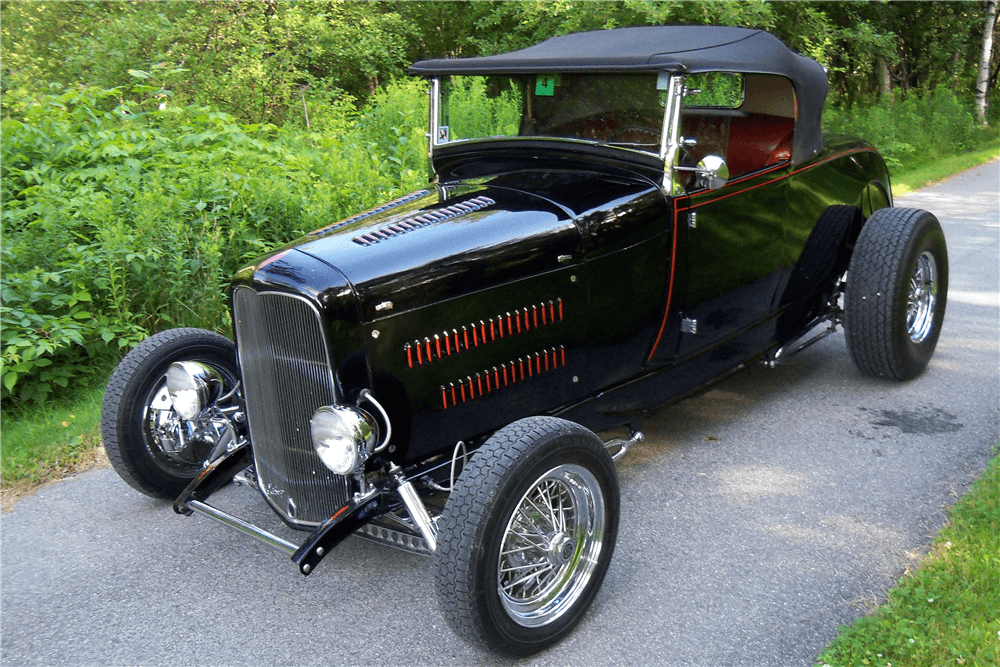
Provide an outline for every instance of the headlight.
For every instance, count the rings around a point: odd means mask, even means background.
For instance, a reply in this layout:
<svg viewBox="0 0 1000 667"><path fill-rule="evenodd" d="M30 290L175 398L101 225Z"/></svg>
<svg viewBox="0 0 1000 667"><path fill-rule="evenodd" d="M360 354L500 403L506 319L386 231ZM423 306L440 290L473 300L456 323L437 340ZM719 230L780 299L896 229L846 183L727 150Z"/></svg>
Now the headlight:
<svg viewBox="0 0 1000 667"><path fill-rule="evenodd" d="M320 407L314 414L310 422L313 447L326 467L336 474L345 475L361 471L364 463L371 454L378 440L378 424L372 416L359 408L338 405Z"/></svg>
<svg viewBox="0 0 1000 667"><path fill-rule="evenodd" d="M206 406L218 398L223 383L221 378L213 368L201 363L189 361L182 361L171 364L166 373L166 385L174 408L183 419L189 421L194 420Z"/></svg>

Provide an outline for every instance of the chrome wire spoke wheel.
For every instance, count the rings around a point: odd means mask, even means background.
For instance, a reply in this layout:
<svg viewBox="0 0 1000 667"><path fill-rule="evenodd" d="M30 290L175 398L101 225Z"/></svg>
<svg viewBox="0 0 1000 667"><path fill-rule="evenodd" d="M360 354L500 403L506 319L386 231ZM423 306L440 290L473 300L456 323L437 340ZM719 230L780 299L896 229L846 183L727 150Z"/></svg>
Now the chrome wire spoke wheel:
<svg viewBox="0 0 1000 667"><path fill-rule="evenodd" d="M519 420L500 429L478 448L452 490L439 523L439 540L435 554L435 582L443 613L454 631L469 642L511 655L531 655L557 642L578 624L599 591L613 557L620 513L620 492L614 462L604 443L585 427L558 418L537 416Z"/></svg>
<svg viewBox="0 0 1000 667"><path fill-rule="evenodd" d="M926 339L932 329L937 298L937 276L938 272L937 263L932 253L925 251L917 257L909 283L909 292L907 302L907 334L913 343L919 343Z"/></svg>
<svg viewBox="0 0 1000 667"><path fill-rule="evenodd" d="M603 494L597 478L587 469L575 464L565 464L548 471L533 483L521 499L506 526L501 543L497 573L498 591L503 608L513 621L524 627L537 627L553 622L575 603L586 587L596 566L602 548L605 511Z"/></svg>

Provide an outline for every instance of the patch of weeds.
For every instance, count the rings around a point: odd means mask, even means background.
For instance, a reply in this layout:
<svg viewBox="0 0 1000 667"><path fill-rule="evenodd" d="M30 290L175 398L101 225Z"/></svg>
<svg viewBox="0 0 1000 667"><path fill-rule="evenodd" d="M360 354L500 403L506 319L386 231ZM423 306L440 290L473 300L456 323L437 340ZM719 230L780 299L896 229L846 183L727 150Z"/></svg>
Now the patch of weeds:
<svg viewBox="0 0 1000 667"><path fill-rule="evenodd" d="M40 485L95 466L104 464L106 460L101 443L99 426L103 386L84 387L66 400L42 406L29 406L16 411L5 410L2 419L2 439L0 443L0 487L3 511L9 510L15 500L32 491Z"/></svg>

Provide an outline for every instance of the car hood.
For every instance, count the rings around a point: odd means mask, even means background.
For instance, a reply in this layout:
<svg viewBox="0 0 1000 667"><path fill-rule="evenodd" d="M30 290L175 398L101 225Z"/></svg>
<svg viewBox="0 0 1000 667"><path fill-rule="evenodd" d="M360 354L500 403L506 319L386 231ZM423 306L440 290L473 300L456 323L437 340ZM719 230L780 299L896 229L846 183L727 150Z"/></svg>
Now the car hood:
<svg viewBox="0 0 1000 667"><path fill-rule="evenodd" d="M358 298L361 320L367 322L555 269L583 259L583 235L578 221L585 218L587 212L648 188L648 182L584 173L538 173L495 178L488 183L461 183L413 193L315 231L252 266L255 282L274 283L273 270L287 273L290 264L319 262L332 269L331 278L335 283L345 278ZM313 270L307 286L300 278L295 287L318 295L328 291Z"/></svg>
<svg viewBox="0 0 1000 667"><path fill-rule="evenodd" d="M282 256L279 262L259 261L253 276L256 282L273 282L272 272L296 263L311 265L317 260L335 271L329 276L337 283L341 273L357 295L362 321L369 321L486 288L530 274L556 268L561 254L572 256L581 236L570 212L546 199L502 187L459 186L438 192L420 191L315 231L271 256ZM328 290L322 284L306 285L299 281L298 288L318 295ZM313 272L309 283L324 280Z"/></svg>

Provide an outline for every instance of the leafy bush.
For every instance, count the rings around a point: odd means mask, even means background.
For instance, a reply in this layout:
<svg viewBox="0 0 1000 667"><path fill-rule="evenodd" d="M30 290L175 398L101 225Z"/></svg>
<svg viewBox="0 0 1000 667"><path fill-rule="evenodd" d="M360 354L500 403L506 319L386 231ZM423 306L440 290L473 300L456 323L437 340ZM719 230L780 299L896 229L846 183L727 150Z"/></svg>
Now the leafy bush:
<svg viewBox="0 0 1000 667"><path fill-rule="evenodd" d="M229 329L226 289L230 275L255 257L308 231L421 186L426 180L421 110L426 105L417 84L394 86L377 98L386 108L371 107L357 119L342 108L337 134L278 129L269 125L240 125L227 114L204 108L161 108L162 92L149 87L104 90L83 87L41 97L5 100L8 109L18 111L2 121L2 179L3 289L0 388L5 402L42 401L94 367L100 368L151 331L177 326L197 326L219 330Z"/></svg>
<svg viewBox="0 0 1000 667"><path fill-rule="evenodd" d="M962 103L948 88L939 87L924 93L914 93L898 99L888 95L869 105L828 106L824 112L824 130L830 133L850 134L867 140L881 152L889 167L894 170L910 168L927 163L944 156L959 154L983 146L994 136L996 132L976 126L972 106Z"/></svg>
<svg viewBox="0 0 1000 667"><path fill-rule="evenodd" d="M498 136L517 136L519 132L522 106L522 91L517 89L515 80L506 77L452 76L447 80L443 102L443 114L450 128L451 140Z"/></svg>

